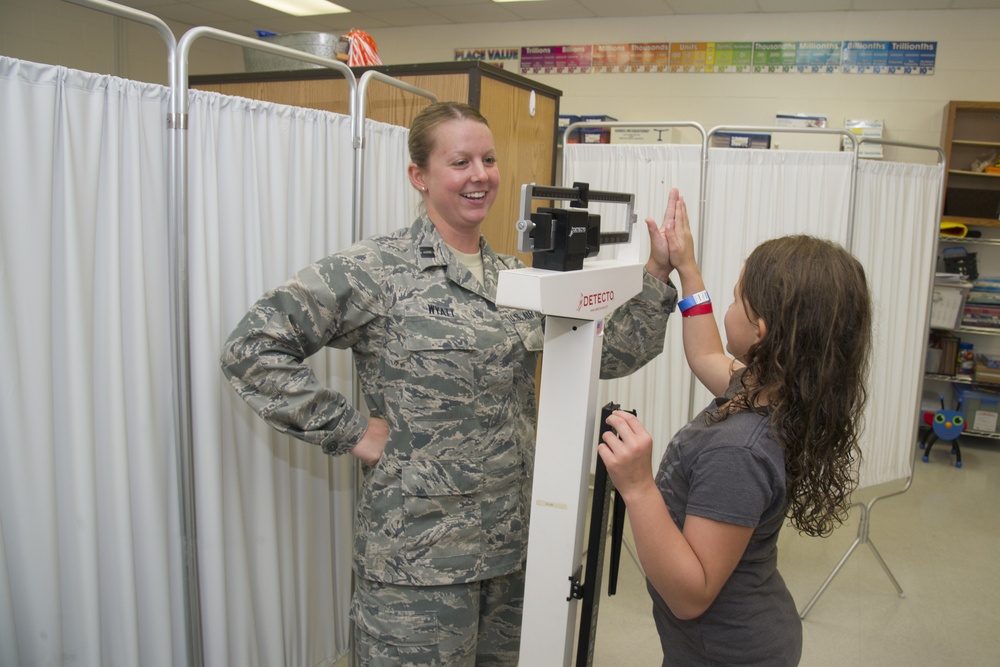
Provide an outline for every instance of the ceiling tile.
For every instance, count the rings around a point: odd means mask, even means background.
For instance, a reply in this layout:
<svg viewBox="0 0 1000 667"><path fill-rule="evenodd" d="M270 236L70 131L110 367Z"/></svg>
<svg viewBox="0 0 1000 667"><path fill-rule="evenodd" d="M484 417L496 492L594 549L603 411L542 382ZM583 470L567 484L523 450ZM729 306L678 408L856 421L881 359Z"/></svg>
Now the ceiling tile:
<svg viewBox="0 0 1000 667"><path fill-rule="evenodd" d="M479 9L487 7L499 7L501 5L490 0L410 0L416 5L433 9L446 6L453 7L459 6Z"/></svg>
<svg viewBox="0 0 1000 667"><path fill-rule="evenodd" d="M872 10L876 11L893 10L916 10L947 9L950 4L950 0L852 0L852 5L854 9L861 10Z"/></svg>
<svg viewBox="0 0 1000 667"><path fill-rule="evenodd" d="M757 2L753 0L666 0L668 4L679 14L727 14L756 13L760 11Z"/></svg>
<svg viewBox="0 0 1000 667"><path fill-rule="evenodd" d="M235 19L252 20L265 19L280 16L286 16L286 14L259 4L245 0L200 0L195 4L206 10Z"/></svg>
<svg viewBox="0 0 1000 667"><path fill-rule="evenodd" d="M955 9L993 9L1000 8L1000 0L952 0L950 4L950 8Z"/></svg>
<svg viewBox="0 0 1000 667"><path fill-rule="evenodd" d="M517 15L504 8L504 4L491 3L470 3L466 5L442 6L433 6L429 8L452 19L456 23L483 23L516 21L521 20Z"/></svg>
<svg viewBox="0 0 1000 667"><path fill-rule="evenodd" d="M276 32L308 30L327 31L344 31L354 28L369 30L377 28L535 20L563 20L577 18L704 14L708 15L816 11L878 10L885 11L958 9L1000 9L1000 0L807 0L648 0L553 0L497 4L489 0L334 0L339 4L353 11L348 14L335 14L296 18L246 0L114 0L121 4L147 12L169 21L193 26L200 25L228 29L223 26L254 24L269 25Z"/></svg>
<svg viewBox="0 0 1000 667"><path fill-rule="evenodd" d="M592 12L595 16L606 17L648 16L671 15L675 13L668 3L663 0L578 0L580 5Z"/></svg>
<svg viewBox="0 0 1000 667"><path fill-rule="evenodd" d="M802 0L756 0L756 3L762 12L778 12L837 11L845 11L851 9L852 0L822 0L803 4Z"/></svg>
<svg viewBox="0 0 1000 667"><path fill-rule="evenodd" d="M585 18L591 18L596 14L574 0L547 0L543 2L521 2L507 3L505 8L525 20L559 20Z"/></svg>
<svg viewBox="0 0 1000 667"><path fill-rule="evenodd" d="M449 24L455 21L440 13L423 8L411 8L407 9L388 11L367 11L363 14L384 22L391 26L415 26Z"/></svg>
<svg viewBox="0 0 1000 667"><path fill-rule="evenodd" d="M392 10L410 9L420 6L411 0L331 0L338 4L353 11L367 13L372 12Z"/></svg>
<svg viewBox="0 0 1000 667"><path fill-rule="evenodd" d="M193 26L212 26L217 22L227 20L233 17L206 10L197 5L179 2L171 4L159 6L146 10L162 19L171 20Z"/></svg>
<svg viewBox="0 0 1000 667"><path fill-rule="evenodd" d="M345 34L353 29L369 31L380 28L395 27L383 20L373 17L368 13L352 13L346 14L334 14L310 17L313 21L317 30L340 32Z"/></svg>

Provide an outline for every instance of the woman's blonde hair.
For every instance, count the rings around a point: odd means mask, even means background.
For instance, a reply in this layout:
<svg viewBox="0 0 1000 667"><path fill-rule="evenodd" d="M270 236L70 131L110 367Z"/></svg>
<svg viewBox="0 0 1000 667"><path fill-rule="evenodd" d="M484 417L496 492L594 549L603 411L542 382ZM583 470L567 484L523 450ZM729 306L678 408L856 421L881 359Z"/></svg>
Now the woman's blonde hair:
<svg viewBox="0 0 1000 667"><path fill-rule="evenodd" d="M437 102L429 105L419 112L410 125L408 144L411 162L421 169L427 169L429 155L433 151L435 138L434 130L446 121L467 119L477 121L489 127L487 120L479 111L467 104L458 102Z"/></svg>

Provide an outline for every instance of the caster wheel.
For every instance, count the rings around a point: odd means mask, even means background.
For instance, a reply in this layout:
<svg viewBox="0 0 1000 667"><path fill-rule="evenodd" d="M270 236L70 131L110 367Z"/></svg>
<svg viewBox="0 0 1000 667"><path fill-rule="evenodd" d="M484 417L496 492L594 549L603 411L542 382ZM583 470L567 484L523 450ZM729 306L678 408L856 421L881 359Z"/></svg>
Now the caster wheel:
<svg viewBox="0 0 1000 667"><path fill-rule="evenodd" d="M960 468L961 468L963 464L961 463L963 462L959 461L955 463L955 467Z"/></svg>
<svg viewBox="0 0 1000 667"><path fill-rule="evenodd" d="M927 462L929 461L929 457L925 455L925 456L922 457L923 462Z"/></svg>
<svg viewBox="0 0 1000 667"><path fill-rule="evenodd" d="M925 443L921 442L920 444L919 442L919 447L921 450L925 449Z"/></svg>

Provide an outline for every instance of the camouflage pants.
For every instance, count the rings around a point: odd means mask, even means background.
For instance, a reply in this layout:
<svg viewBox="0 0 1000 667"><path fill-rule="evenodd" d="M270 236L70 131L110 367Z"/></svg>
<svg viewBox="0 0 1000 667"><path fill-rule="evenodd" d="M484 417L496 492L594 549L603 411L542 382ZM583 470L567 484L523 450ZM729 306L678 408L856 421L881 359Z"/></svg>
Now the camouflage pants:
<svg viewBox="0 0 1000 667"><path fill-rule="evenodd" d="M515 667L518 661L524 582L523 569L509 575L471 583L445 586L400 586L360 579L356 580L351 613L358 667Z"/></svg>

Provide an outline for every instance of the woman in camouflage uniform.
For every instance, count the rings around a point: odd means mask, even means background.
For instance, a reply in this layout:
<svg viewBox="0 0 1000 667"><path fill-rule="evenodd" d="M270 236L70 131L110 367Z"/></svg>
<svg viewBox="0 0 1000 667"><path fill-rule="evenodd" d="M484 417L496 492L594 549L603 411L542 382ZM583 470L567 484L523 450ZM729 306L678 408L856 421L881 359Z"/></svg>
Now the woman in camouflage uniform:
<svg viewBox="0 0 1000 667"><path fill-rule="evenodd" d="M262 418L279 430L320 446L331 455L351 453L363 462L365 474L355 521L355 591L352 610L359 663L363 665L516 665L518 654L535 422L535 372L543 342L543 317L538 313L496 306L498 272L524 266L515 256L498 256L480 234L480 226L497 194L500 178L492 135L485 119L473 108L459 103L436 103L423 110L411 125L409 179L422 194L425 210L411 226L388 235L370 238L305 268L255 303L225 343L221 365L236 390ZM667 317L676 302L665 236L648 220L652 250L640 293L608 318L604 340L601 377L620 377L636 370L662 351ZM303 360L325 347L351 348L368 414L319 382Z"/></svg>

